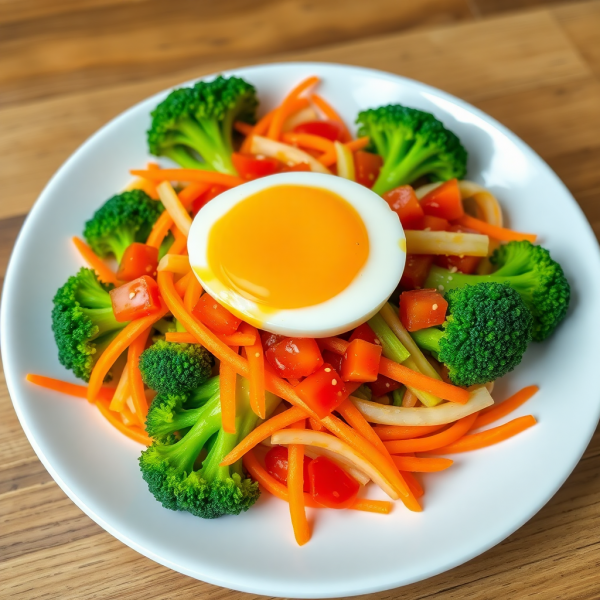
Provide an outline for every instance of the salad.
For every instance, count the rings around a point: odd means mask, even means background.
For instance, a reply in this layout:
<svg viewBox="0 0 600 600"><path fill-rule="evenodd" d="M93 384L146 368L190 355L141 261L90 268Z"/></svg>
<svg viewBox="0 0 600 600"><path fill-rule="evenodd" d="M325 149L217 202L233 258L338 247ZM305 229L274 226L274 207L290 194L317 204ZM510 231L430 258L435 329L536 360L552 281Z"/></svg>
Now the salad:
<svg viewBox="0 0 600 600"><path fill-rule="evenodd" d="M88 385L78 385L40 375L27 375L29 382L90 400L117 430L145 446L138 461L149 491L164 507L206 518L236 515L251 508L263 490L289 503L295 541L302 546L311 536L305 508L351 509L388 514L398 499L411 511L420 511L424 490L418 474L452 468L451 454L485 448L515 435L537 423L531 414L488 428L524 403L538 390L532 385L495 405L491 395L494 381L516 368L530 343L546 341L566 315L571 290L560 266L536 241L536 236L504 228L501 206L489 191L467 179L467 153L459 139L431 114L396 104L360 111L356 138L330 104L315 91L320 81L314 76L298 84L275 109L257 119L259 104L254 86L238 77L221 77L171 92L154 110L147 138L150 153L177 163L178 168L154 163L130 172L137 178L95 211L74 243L88 265L68 279L53 298L52 326L61 364ZM371 199L374 211L384 211L380 237L404 229L401 239L391 237L403 262L378 261L381 301L360 302L373 291L364 287L352 301L354 313L341 314L335 325L319 323L319 333L300 320L341 297L361 278L380 242L366 224L366 235L354 218L354 195ZM254 241L282 233L298 237L291 250ZM335 226L314 237L311 227L328 221L318 210L329 202ZM295 254L300 256L288 280L274 252ZM338 200L324 193L341 178L356 191ZM249 211L234 212L251 200L261 207L261 235ZM212 260L210 273L198 266L196 245L201 241ZM213 217L216 236L195 234ZM379 487L390 500L368 499L373 486ZM348 256L354 239L362 240L354 258ZM275 317L287 309L285 328Z"/></svg>

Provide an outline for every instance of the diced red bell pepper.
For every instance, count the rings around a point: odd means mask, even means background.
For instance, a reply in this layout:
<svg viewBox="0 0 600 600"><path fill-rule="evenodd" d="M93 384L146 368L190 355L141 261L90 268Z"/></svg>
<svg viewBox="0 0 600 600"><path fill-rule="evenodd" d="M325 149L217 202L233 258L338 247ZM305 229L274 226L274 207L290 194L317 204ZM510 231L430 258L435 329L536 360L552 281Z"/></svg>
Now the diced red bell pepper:
<svg viewBox="0 0 600 600"><path fill-rule="evenodd" d="M429 215L425 215L423 221L423 229L431 231L445 231L449 230L450 226L450 222L446 219Z"/></svg>
<svg viewBox="0 0 600 600"><path fill-rule="evenodd" d="M265 468L269 474L282 483L287 486L288 466L288 449L283 446L273 446L265 456ZM308 467L312 459L305 455L303 466L303 487L305 492L310 492L310 480Z"/></svg>
<svg viewBox="0 0 600 600"><path fill-rule="evenodd" d="M404 229L413 230L417 229L419 230L423 228L423 222L424 212L412 187L408 185L404 185L391 190L385 193L383 197L393 211L397 213Z"/></svg>
<svg viewBox="0 0 600 600"><path fill-rule="evenodd" d="M323 418L330 414L337 406L347 398L349 394L345 387L341 377L329 364L324 363L318 370L306 378L293 389L301 399L321 418Z"/></svg>
<svg viewBox="0 0 600 600"><path fill-rule="evenodd" d="M351 342L356 339L360 339L373 344L381 345L380 341L369 325L365 322L354 329L348 341Z"/></svg>
<svg viewBox="0 0 600 600"><path fill-rule="evenodd" d="M343 141L344 132L342 127L338 122L330 120L321 120L319 121L311 121L299 124L292 129L294 133L308 134L322 137L331 141Z"/></svg>
<svg viewBox="0 0 600 600"><path fill-rule="evenodd" d="M382 346L370 343L360 339L355 339L349 345L343 356L342 365L340 374L345 382L372 382L377 380L382 350Z"/></svg>
<svg viewBox="0 0 600 600"><path fill-rule="evenodd" d="M435 264L446 269L466 274L471 274L475 273L482 258L473 256L445 256L441 255L436 258Z"/></svg>
<svg viewBox="0 0 600 600"><path fill-rule="evenodd" d="M341 368L343 356L335 353L325 349L322 353L322 357L325 363L329 363L337 373L341 373Z"/></svg>
<svg viewBox="0 0 600 600"><path fill-rule="evenodd" d="M400 319L405 328L410 332L426 328L443 324L445 320L448 303L441 294L434 289L426 289L403 292L400 297Z"/></svg>
<svg viewBox="0 0 600 600"><path fill-rule="evenodd" d="M464 211L459 187L456 178L445 182L430 192L421 199L421 206L425 214L446 219L450 221L458 219L464 215Z"/></svg>
<svg viewBox="0 0 600 600"><path fill-rule="evenodd" d="M262 344L265 351L272 346L276 344L285 339L285 336L271 333L266 331L260 331L261 340Z"/></svg>
<svg viewBox="0 0 600 600"><path fill-rule="evenodd" d="M147 275L145 275L111 290L110 295L113 312L117 321L121 322L125 322L140 318L157 312L161 307L160 294L158 286L155 280Z"/></svg>
<svg viewBox="0 0 600 600"><path fill-rule="evenodd" d="M361 151L354 152L355 179L358 183L368 188L372 188L379 175L383 163L383 159L380 155L369 152Z"/></svg>
<svg viewBox="0 0 600 600"><path fill-rule="evenodd" d="M395 390L396 389L400 388L402 384L383 375L379 375L376 381L372 382L368 384L371 390L372 394L374 398L378 398Z"/></svg>
<svg viewBox="0 0 600 600"><path fill-rule="evenodd" d="M269 157L259 157L249 154L245 154L234 152L231 157L234 166L239 175L243 179L250 180L271 175L277 173L282 163L275 158Z"/></svg>
<svg viewBox="0 0 600 600"><path fill-rule="evenodd" d="M360 487L359 483L337 464L325 456L319 456L310 462L308 466L308 473L309 477L311 494L316 503L326 507L341 509L350 507L356 499Z"/></svg>
<svg viewBox="0 0 600 600"><path fill-rule="evenodd" d="M215 333L229 335L236 332L242 321L208 294L203 294L191 312L205 325Z"/></svg>
<svg viewBox="0 0 600 600"><path fill-rule="evenodd" d="M146 244L134 242L127 247L123 255L117 274L117 278L122 281L131 281L145 275L155 276L158 264L158 249Z"/></svg>
<svg viewBox="0 0 600 600"><path fill-rule="evenodd" d="M400 283L401 286L405 289L418 289L422 287L427 278L435 257L434 255L425 255L407 254L405 266Z"/></svg>
<svg viewBox="0 0 600 600"><path fill-rule="evenodd" d="M279 342L270 346L265 352L265 357L278 375L284 378L292 378L297 379L308 376L315 372L324 362L319 348L316 341L312 338L285 338Z"/></svg>
<svg viewBox="0 0 600 600"><path fill-rule="evenodd" d="M205 192L198 197L192 204L192 213L194 217L200 210L200 209L217 196L228 189L224 186L215 184Z"/></svg>

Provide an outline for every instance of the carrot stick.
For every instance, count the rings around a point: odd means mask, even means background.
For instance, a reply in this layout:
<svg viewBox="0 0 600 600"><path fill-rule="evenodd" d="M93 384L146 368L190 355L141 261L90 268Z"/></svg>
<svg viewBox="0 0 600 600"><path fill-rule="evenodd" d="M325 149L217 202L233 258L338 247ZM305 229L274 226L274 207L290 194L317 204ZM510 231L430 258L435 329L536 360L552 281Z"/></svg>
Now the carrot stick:
<svg viewBox="0 0 600 600"><path fill-rule="evenodd" d="M253 135L260 135L262 136L266 134L275 113L275 109L274 109L261 118L253 128L252 132L249 133L242 144L240 148L240 152L248 154L251 152L252 140Z"/></svg>
<svg viewBox="0 0 600 600"><path fill-rule="evenodd" d="M311 417L309 420L309 424L311 429L315 431L319 431L321 432L325 430L325 428L320 422L315 419Z"/></svg>
<svg viewBox="0 0 600 600"><path fill-rule="evenodd" d="M130 173L137 176L157 182L166 181L177 181L215 184L222 185L228 188L243 184L244 180L236 176L210 171L205 171L198 169L182 169L162 169L157 171L131 170Z"/></svg>
<svg viewBox="0 0 600 600"><path fill-rule="evenodd" d="M189 209L193 203L197 198L208 190L212 186L208 183L192 182L177 194L181 202L186 209Z"/></svg>
<svg viewBox="0 0 600 600"><path fill-rule="evenodd" d="M375 432L383 441L394 440L412 439L432 433L446 427L447 423L442 425L422 426L377 426L373 428Z"/></svg>
<svg viewBox="0 0 600 600"><path fill-rule="evenodd" d="M311 149L318 150L324 152L329 152L335 149L333 142L325 138L316 135L296 133L289 132L281 135L282 139L285 143Z"/></svg>
<svg viewBox="0 0 600 600"><path fill-rule="evenodd" d="M190 270L188 273L179 279L175 285L175 289L179 296L183 298L192 278L195 277Z"/></svg>
<svg viewBox="0 0 600 600"><path fill-rule="evenodd" d="M472 429L483 427L490 424L511 413L523 404L535 394L539 390L538 386L532 385L522 389L501 403L490 407L481 411L473 425Z"/></svg>
<svg viewBox="0 0 600 600"><path fill-rule="evenodd" d="M229 362L237 373L247 378L250 376L250 369L247 360L235 353L206 327L188 312L176 292L173 280L173 274L162 270L158 275L157 280L163 299L174 316L183 326L201 344L220 360ZM303 416L317 416L298 396L291 385L269 371L265 371L265 386L267 390L301 408L306 412Z"/></svg>
<svg viewBox="0 0 600 600"><path fill-rule="evenodd" d="M347 142L351 141L352 137L344 121L333 107L321 96L315 93L310 96L311 101L319 108L326 118L337 122L342 128L342 142Z"/></svg>
<svg viewBox="0 0 600 600"><path fill-rule="evenodd" d="M370 141L369 137L362 137L344 144L350 151L354 152L362 149L369 145ZM337 162L337 154L334 147L334 152L328 152L320 157L318 160L325 166L331 166Z"/></svg>
<svg viewBox="0 0 600 600"><path fill-rule="evenodd" d="M453 461L449 459L439 458L425 458L419 457L397 456L394 455L392 458L395 464L400 471L415 472L438 472L446 469L452 465Z"/></svg>
<svg viewBox="0 0 600 600"><path fill-rule="evenodd" d="M466 404L469 398L469 391L422 374L386 358L382 357L380 361L379 373L401 383L419 390L426 391L448 400L462 404ZM323 348L342 355L346 352L349 342L339 338L329 337L331 338L323 338L318 340L319 345Z"/></svg>
<svg viewBox="0 0 600 600"><path fill-rule="evenodd" d="M519 433L536 424L537 420L531 415L519 417L502 425L478 433L466 435L455 441L444 446L435 449L436 454L458 453L480 449L493 445L510 438Z"/></svg>
<svg viewBox="0 0 600 600"><path fill-rule="evenodd" d="M409 408L414 407L417 403L418 399L416 395L412 393L411 389L407 389L404 396L402 400L402 407L405 407Z"/></svg>
<svg viewBox="0 0 600 600"><path fill-rule="evenodd" d="M73 237L72 240L78 250L84 259L96 273L101 281L107 283L111 283L117 286L121 284L120 283L115 274L93 251L84 241L77 237Z"/></svg>
<svg viewBox="0 0 600 600"><path fill-rule="evenodd" d="M296 541L300 547L310 540L311 534L306 515L303 490L304 482L303 474L304 468L304 446L297 444L290 444L288 448L288 467L287 482L290 513L293 528ZM305 429L305 420L301 420L293 426L297 429Z"/></svg>
<svg viewBox="0 0 600 600"><path fill-rule="evenodd" d="M457 220L457 223L500 241L529 241L532 243L536 241L537 237L535 234L523 233L517 232L512 230L487 223L487 222L465 214Z"/></svg>
<svg viewBox="0 0 600 600"><path fill-rule="evenodd" d="M144 384L142 380L139 365L140 356L144 350L149 335L152 327L148 327L131 343L128 349L128 354L127 367L132 399L136 417L143 427L148 409L148 405L144 391Z"/></svg>
<svg viewBox="0 0 600 600"><path fill-rule="evenodd" d="M175 240L169 249L169 254L181 254L186 250L187 246L187 237L179 230L175 224L170 228L175 238Z"/></svg>
<svg viewBox="0 0 600 600"><path fill-rule="evenodd" d="M249 434L227 455L223 459L219 466L224 466L233 464L258 444L269 437L274 433L292 424L305 417L305 413L300 408L292 407L277 415L270 418L257 427Z"/></svg>
<svg viewBox="0 0 600 600"><path fill-rule="evenodd" d="M404 478L409 488L416 498L421 498L424 494L424 490L421 484L411 472L406 471L402 471L401 474Z"/></svg>
<svg viewBox="0 0 600 600"><path fill-rule="evenodd" d="M239 121L235 121L233 125L233 128L238 132L246 136L250 135L253 132L254 128L251 124L244 122Z"/></svg>
<svg viewBox="0 0 600 600"><path fill-rule="evenodd" d="M154 224L152 229L147 239L146 244L159 249L169 230L173 224L173 220L167 210L163 211Z"/></svg>
<svg viewBox="0 0 600 600"><path fill-rule="evenodd" d="M287 502L289 501L288 488L278 481L268 473L260 463L252 450L243 456L243 462L244 466L251 476L255 480L267 491L278 498ZM392 507L392 503L388 501L373 500L365 499L357 499L350 509L383 514L390 514ZM309 494L304 493L304 502L306 507L315 508L324 508L317 504Z"/></svg>
<svg viewBox="0 0 600 600"><path fill-rule="evenodd" d="M115 413L109 409L108 402L104 400L100 399L96 403L96 405L104 417L117 429L131 439L147 446L151 445L152 441L141 428L134 426L128 426L123 423L118 413Z"/></svg>
<svg viewBox="0 0 600 600"><path fill-rule="evenodd" d="M201 285L197 278L195 276L191 277L191 278L184 295L183 300L185 308L190 312L191 312L199 300L203 290Z"/></svg>
<svg viewBox="0 0 600 600"><path fill-rule="evenodd" d="M223 430L227 433L236 434L236 429L235 419L236 417L236 398L237 374L228 362L223 361L220 364L219 370L220 374L220 400ZM237 351L238 347L233 347L232 350Z"/></svg>
<svg viewBox="0 0 600 600"><path fill-rule="evenodd" d="M255 335L238 332L233 333L235 334L224 335L226 334L215 334L223 343L229 346L250 346L254 344L256 339ZM191 334L183 332L166 332L165 337L166 341L182 343L198 343L198 340Z"/></svg>
<svg viewBox="0 0 600 600"><path fill-rule="evenodd" d="M131 391L129 379L129 371L126 363L123 370L109 407L111 411L121 412L124 410L127 400L131 396Z"/></svg>
<svg viewBox="0 0 600 600"><path fill-rule="evenodd" d="M315 76L311 76L303 81L292 89L290 93L285 97L283 101L275 111L268 130L267 137L274 140L278 140L280 136L283 125L286 119L292 111L295 102L303 92L314 85L319 82L319 78Z"/></svg>
<svg viewBox="0 0 600 600"><path fill-rule="evenodd" d="M477 412L457 421L449 428L439 433L428 437L406 440L388 441L384 443L389 452L393 454L401 454L411 452L425 452L437 449L454 443L466 434L477 417Z"/></svg>
<svg viewBox="0 0 600 600"><path fill-rule="evenodd" d="M95 402L103 382L110 369L118 358L140 334L167 314L168 309L163 303L161 309L155 313L132 321L121 330L97 360L92 371L90 378L87 397L90 402Z"/></svg>
<svg viewBox="0 0 600 600"><path fill-rule="evenodd" d="M52 378L40 375L32 374L26 374L26 380L41 387L69 395L81 398L87 398L87 394L88 386L75 384ZM98 390L98 398L108 401L112 399L115 392L114 388L103 386Z"/></svg>
<svg viewBox="0 0 600 600"><path fill-rule="evenodd" d="M259 418L264 419L266 415L265 396L265 374L264 351L262 345L261 339L255 327L243 321L240 327L241 332L255 335L255 341L253 345L244 348L246 355L250 371L249 383L250 385L250 404L252 409Z"/></svg>

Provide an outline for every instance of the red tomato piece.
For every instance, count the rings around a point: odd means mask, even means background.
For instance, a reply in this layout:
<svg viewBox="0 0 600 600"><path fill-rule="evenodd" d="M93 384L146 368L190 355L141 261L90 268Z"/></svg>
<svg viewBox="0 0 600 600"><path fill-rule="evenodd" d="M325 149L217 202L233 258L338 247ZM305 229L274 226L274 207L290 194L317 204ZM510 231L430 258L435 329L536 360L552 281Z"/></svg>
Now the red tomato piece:
<svg viewBox="0 0 600 600"><path fill-rule="evenodd" d="M408 185L404 185L396 188L385 193L383 197L393 211L397 213L404 229L413 230L423 228L423 223L424 213L422 208L412 187Z"/></svg>
<svg viewBox="0 0 600 600"><path fill-rule="evenodd" d="M309 477L311 494L316 503L326 507L341 509L350 507L356 499L360 487L359 483L337 464L325 456L320 456L312 460L308 467L308 473Z"/></svg>
<svg viewBox="0 0 600 600"><path fill-rule="evenodd" d="M268 473L272 475L276 479L287 486L288 462L288 449L283 446L273 446L265 456L265 467ZM310 492L310 481L308 467L312 459L305 456L303 466L303 486L306 493Z"/></svg>
<svg viewBox="0 0 600 600"><path fill-rule="evenodd" d="M318 121L311 121L299 124L293 128L293 132L297 133L315 135L333 141L343 141L344 132L342 127L338 122L330 120L320 120Z"/></svg>
<svg viewBox="0 0 600 600"><path fill-rule="evenodd" d="M370 343L360 339L354 339L350 344L343 356L341 372L342 379L347 382L373 382L377 380L382 350L382 346Z"/></svg>
<svg viewBox="0 0 600 600"><path fill-rule="evenodd" d="M370 343L380 345L381 343L369 325L365 322L354 329L348 341L352 342L356 339L360 339Z"/></svg>
<svg viewBox="0 0 600 600"><path fill-rule="evenodd" d="M158 286L154 279L146 275L124 284L110 291L110 295L113 312L117 321L122 322L126 322L155 313L161 308L160 294Z"/></svg>
<svg viewBox="0 0 600 600"><path fill-rule="evenodd" d="M253 155L234 152L231 157L233 164L239 175L243 179L250 180L271 175L277 173L282 163L275 158L269 157L263 157L259 158Z"/></svg>
<svg viewBox="0 0 600 600"><path fill-rule="evenodd" d="M331 365L324 363L319 369L301 382L294 390L303 401L321 418L323 418L328 415L342 402L347 398L349 394L345 387L340 375L333 369Z"/></svg>
<svg viewBox="0 0 600 600"><path fill-rule="evenodd" d="M265 353L265 357L269 363L282 378L292 378L296 379L309 376L317 370L323 363L323 359L319 348L316 341L312 338L285 338L277 344L269 346Z"/></svg>
<svg viewBox="0 0 600 600"><path fill-rule="evenodd" d="M285 339L285 336L271 333L265 331L261 331L260 334L262 343L264 350L265 350Z"/></svg>
<svg viewBox="0 0 600 600"><path fill-rule="evenodd" d="M322 357L325 363L330 364L337 373L341 373L341 368L343 356L335 353L325 349L322 353Z"/></svg>
<svg viewBox="0 0 600 600"><path fill-rule="evenodd" d="M429 215L425 215L423 219L423 229L433 231L447 231L450 227L450 222L446 219Z"/></svg>
<svg viewBox="0 0 600 600"><path fill-rule="evenodd" d="M206 293L202 295L192 311L193 315L214 332L220 334L230 335L236 332L242 321L210 296Z"/></svg>
<svg viewBox="0 0 600 600"><path fill-rule="evenodd" d="M216 184L210 188L205 192L198 197L192 204L192 213L194 217L199 212L201 208L217 196L229 188L227 188L224 186Z"/></svg>
<svg viewBox="0 0 600 600"><path fill-rule="evenodd" d="M117 274L117 278L122 281L131 281L145 275L155 276L158 264L158 249L154 247L141 243L134 242L125 249Z"/></svg>
<svg viewBox="0 0 600 600"><path fill-rule="evenodd" d="M433 289L426 289L403 292L400 297L400 320L409 332L411 332L430 327L441 325L445 320L448 303L439 292Z"/></svg>
<svg viewBox="0 0 600 600"><path fill-rule="evenodd" d="M464 211L459 187L456 178L445 182L430 192L421 199L421 207L426 215L434 216L450 220L458 219L464 215Z"/></svg>
<svg viewBox="0 0 600 600"><path fill-rule="evenodd" d="M355 177L357 182L370 189L374 184L379 175L379 173L383 164L383 160L380 155L364 151L358 151L354 153Z"/></svg>
<svg viewBox="0 0 600 600"><path fill-rule="evenodd" d="M422 287L427 278L435 257L434 255L425 255L407 254L405 266L402 277L399 284L406 289L418 289Z"/></svg>
<svg viewBox="0 0 600 600"><path fill-rule="evenodd" d="M437 257L435 261L436 265L440 266L447 269L466 274L474 274L481 260L481 257L467 256L442 256Z"/></svg>
<svg viewBox="0 0 600 600"><path fill-rule="evenodd" d="M377 379L377 380L368 384L371 390L372 394L374 398L378 398L387 394L401 387L402 384L385 376L380 374Z"/></svg>

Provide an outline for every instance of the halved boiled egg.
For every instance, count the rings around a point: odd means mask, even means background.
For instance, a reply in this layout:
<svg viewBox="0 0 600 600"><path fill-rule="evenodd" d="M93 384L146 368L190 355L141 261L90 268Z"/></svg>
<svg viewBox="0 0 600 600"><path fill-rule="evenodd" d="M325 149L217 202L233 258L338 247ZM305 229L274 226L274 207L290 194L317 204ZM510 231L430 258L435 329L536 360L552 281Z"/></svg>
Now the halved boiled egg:
<svg viewBox="0 0 600 600"><path fill-rule="evenodd" d="M191 266L203 287L211 296L243 320L272 333L302 337L326 337L349 330L374 315L387 300L398 284L405 265L406 249L405 236L398 217L381 197L363 186L341 177L309 172L293 172L257 179L222 193L202 208L193 221L188 239L188 249Z"/></svg>

